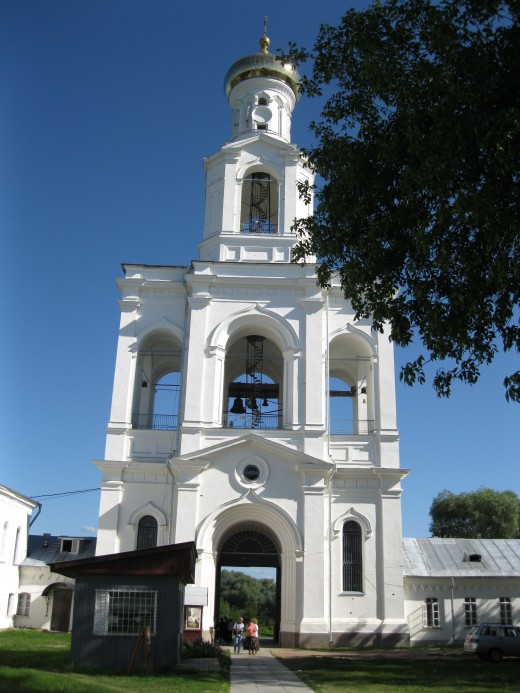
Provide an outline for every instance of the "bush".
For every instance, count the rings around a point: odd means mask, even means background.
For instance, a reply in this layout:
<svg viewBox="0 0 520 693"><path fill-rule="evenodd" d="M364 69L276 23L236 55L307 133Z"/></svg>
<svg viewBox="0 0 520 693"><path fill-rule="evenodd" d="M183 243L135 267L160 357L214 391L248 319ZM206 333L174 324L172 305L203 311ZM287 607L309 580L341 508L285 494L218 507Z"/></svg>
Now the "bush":
<svg viewBox="0 0 520 693"><path fill-rule="evenodd" d="M191 643L185 642L183 643L182 652L182 659L203 658L213 658L223 656L224 652L223 648L215 645L201 637L194 639Z"/></svg>

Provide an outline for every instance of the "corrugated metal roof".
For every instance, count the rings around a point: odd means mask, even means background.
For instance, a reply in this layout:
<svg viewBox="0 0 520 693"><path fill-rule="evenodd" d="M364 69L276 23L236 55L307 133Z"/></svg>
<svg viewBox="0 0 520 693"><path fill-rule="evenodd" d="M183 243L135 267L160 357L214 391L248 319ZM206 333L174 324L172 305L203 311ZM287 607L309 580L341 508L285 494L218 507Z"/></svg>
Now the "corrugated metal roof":
<svg viewBox="0 0 520 693"><path fill-rule="evenodd" d="M403 538L403 568L405 577L466 577L470 576L487 577L520 577L520 539L501 539L421 538ZM480 560L470 560L477 557L480 556Z"/></svg>
<svg viewBox="0 0 520 693"><path fill-rule="evenodd" d="M96 542L96 537L77 537L55 536L49 534L39 535L33 535L29 534L28 541L27 556L21 565L30 565L47 564L83 558L89 558L95 556ZM77 552L73 553L69 551L62 553L62 540L68 540L77 541Z"/></svg>

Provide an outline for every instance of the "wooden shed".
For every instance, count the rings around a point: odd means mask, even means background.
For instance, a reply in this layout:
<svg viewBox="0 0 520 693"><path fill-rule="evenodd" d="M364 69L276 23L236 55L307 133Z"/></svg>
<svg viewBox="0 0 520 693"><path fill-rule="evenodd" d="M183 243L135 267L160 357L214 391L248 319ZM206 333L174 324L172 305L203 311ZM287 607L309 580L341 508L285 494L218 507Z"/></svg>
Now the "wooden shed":
<svg viewBox="0 0 520 693"><path fill-rule="evenodd" d="M184 596L185 585L194 582L194 572L197 553L194 542L176 544L51 564L52 571L75 579L75 589L71 649L71 659L74 664L123 670L144 661L148 668L156 670L176 667L179 663L182 640ZM143 641L144 633L149 634L149 641Z"/></svg>

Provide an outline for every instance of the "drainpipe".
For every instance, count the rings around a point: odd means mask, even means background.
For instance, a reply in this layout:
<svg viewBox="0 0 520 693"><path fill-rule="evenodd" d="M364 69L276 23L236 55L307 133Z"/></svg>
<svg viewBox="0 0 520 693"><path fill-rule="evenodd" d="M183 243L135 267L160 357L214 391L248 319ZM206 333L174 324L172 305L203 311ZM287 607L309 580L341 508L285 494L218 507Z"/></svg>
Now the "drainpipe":
<svg viewBox="0 0 520 693"><path fill-rule="evenodd" d="M183 397L184 393L184 384L186 373L185 355L187 339L187 329L188 321L187 319L189 306L188 301L188 287L186 282L186 278L184 278L185 296L184 318L182 343L181 350L181 379L179 387L179 406L178 419L177 442L177 450L179 449L180 437L180 427L181 413L184 407ZM188 273L191 273L192 269L191 267Z"/></svg>
<svg viewBox="0 0 520 693"><path fill-rule="evenodd" d="M454 578L452 575L451 582L451 605L452 627L452 644L456 643L455 642L455 623L454 600Z"/></svg>
<svg viewBox="0 0 520 693"><path fill-rule="evenodd" d="M168 535L170 545L172 542L173 511L175 476L171 467L171 460L175 453L179 451L180 443L180 427L181 417L184 407L183 397L184 391L184 383L186 374L185 355L187 336L188 297L188 289L185 277L183 283L185 290L185 302L184 311L183 330L181 350L181 359L180 370L181 376L179 386L179 399L176 444L176 450L171 450L170 454L167 460L167 469L171 479L171 503L170 507Z"/></svg>
<svg viewBox="0 0 520 693"><path fill-rule="evenodd" d="M36 520L41 512L42 506L42 504L38 502L36 502L37 504L37 512L35 516L30 520L29 527L30 528Z"/></svg>
<svg viewBox="0 0 520 693"><path fill-rule="evenodd" d="M329 573L329 629L328 633L329 639L329 645L333 645L332 626L332 491L333 479L336 469L335 464L329 454L329 458L333 462L334 468L331 473L329 479L328 501L329 509L329 528L328 535Z"/></svg>
<svg viewBox="0 0 520 693"><path fill-rule="evenodd" d="M326 397L326 415L327 437L327 458L332 461L334 467L329 477L328 498L328 574L329 579L328 592L329 601L328 608L328 630L329 646L333 644L332 627L332 527L332 488L334 475L336 471L336 465L330 454L330 407L329 384L330 365L329 334L329 288L327 291L325 308L326 314L326 385L325 389Z"/></svg>

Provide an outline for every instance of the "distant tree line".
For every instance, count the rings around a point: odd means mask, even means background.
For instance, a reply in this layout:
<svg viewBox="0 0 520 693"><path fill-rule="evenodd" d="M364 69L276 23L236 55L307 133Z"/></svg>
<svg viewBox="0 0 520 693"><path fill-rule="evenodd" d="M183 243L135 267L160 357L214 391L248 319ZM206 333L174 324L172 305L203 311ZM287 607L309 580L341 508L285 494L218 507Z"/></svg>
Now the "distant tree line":
<svg viewBox="0 0 520 693"><path fill-rule="evenodd" d="M500 492L487 488L482 488L476 491L454 494L447 490L443 490L434 498L430 510L431 523L429 529L433 536L443 538L511 539L520 537L520 499L517 494L510 490Z"/></svg>

